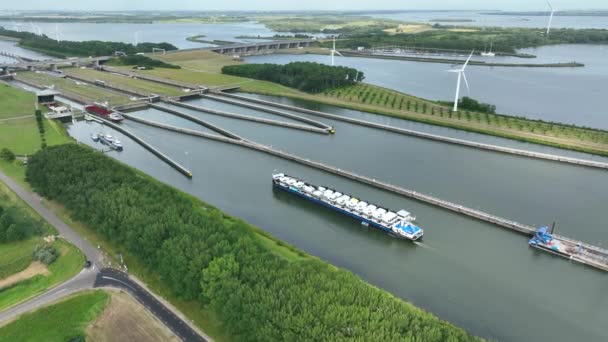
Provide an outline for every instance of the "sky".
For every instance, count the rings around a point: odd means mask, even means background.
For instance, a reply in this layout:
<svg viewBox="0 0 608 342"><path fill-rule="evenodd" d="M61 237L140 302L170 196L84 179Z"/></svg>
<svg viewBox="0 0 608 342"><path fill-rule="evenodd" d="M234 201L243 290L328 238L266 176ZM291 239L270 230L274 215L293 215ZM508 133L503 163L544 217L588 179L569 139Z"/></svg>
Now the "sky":
<svg viewBox="0 0 608 342"><path fill-rule="evenodd" d="M402 10L449 9L485 9L511 11L533 11L546 10L547 5L545 0L406 0L308 0L304 1L282 0L231 0L227 1L193 0L92 0L23 0L17 1L1 0L3 10L75 10L82 11L111 10L115 11L136 10L197 10L201 11L210 10L285 10L383 10L387 9ZM552 4L558 9L564 10L575 9L608 9L608 0L551 0Z"/></svg>

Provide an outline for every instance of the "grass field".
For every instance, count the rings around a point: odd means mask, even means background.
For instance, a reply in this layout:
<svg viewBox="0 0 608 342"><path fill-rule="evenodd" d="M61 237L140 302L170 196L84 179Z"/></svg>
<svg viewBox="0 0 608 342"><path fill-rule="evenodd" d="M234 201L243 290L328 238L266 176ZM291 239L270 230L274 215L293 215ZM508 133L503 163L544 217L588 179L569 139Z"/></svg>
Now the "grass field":
<svg viewBox="0 0 608 342"><path fill-rule="evenodd" d="M0 84L0 114L0 148L7 148L17 154L32 154L41 148L41 140L34 116L35 106L34 108L35 95L31 92L18 89L2 84ZM70 142L71 140L60 127L45 119L43 122L45 129L45 138L48 146Z"/></svg>
<svg viewBox="0 0 608 342"><path fill-rule="evenodd" d="M24 315L0 329L0 342L30 342L28 341L62 342L69 341L76 337L84 337L86 327L98 317L106 306L109 300L109 295L102 291L98 290L75 295L67 299Z"/></svg>
<svg viewBox="0 0 608 342"><path fill-rule="evenodd" d="M41 141L38 129L34 117L22 119L0 122L0 148L6 147L15 153L21 155L31 155L41 148ZM72 142L72 139L67 136L61 129L44 118L45 136L47 145L52 146Z"/></svg>
<svg viewBox="0 0 608 342"><path fill-rule="evenodd" d="M22 271L28 267L32 261L34 247L41 242L41 237L36 237L27 240L9 243L0 244L0 280L4 279L11 275L15 274Z"/></svg>
<svg viewBox="0 0 608 342"><path fill-rule="evenodd" d="M93 82L96 80L101 80L107 82L109 86L116 85L133 89L139 92L149 94L153 94L174 96L183 94L182 90L176 87L171 86L149 81L122 76L106 72L99 71L91 69L65 69L64 72L68 75L73 75L87 80Z"/></svg>
<svg viewBox="0 0 608 342"><path fill-rule="evenodd" d="M43 292L47 289L53 286L61 283L69 279L75 275L82 269L85 259L83 254L78 249L64 241L58 240L54 244L60 252L59 258L48 267L49 275L38 275L34 277L16 284L0 291L0 310L3 310L28 299Z"/></svg>
<svg viewBox="0 0 608 342"><path fill-rule="evenodd" d="M213 73L221 73L221 67L228 65L242 64L242 62L233 60L231 57L208 51L199 50L197 51L174 52L163 55L155 54L157 55L150 55L151 58L158 59L167 63L175 64L179 65L183 68Z"/></svg>
<svg viewBox="0 0 608 342"><path fill-rule="evenodd" d="M17 75L19 77L44 87L54 85L55 89L67 95L72 94L78 97L80 97L90 102L100 101L101 102L108 101L111 105L116 105L128 103L130 101L127 96L126 96L97 87L90 85L81 83L79 84L72 80L50 76L44 73L26 72L21 72Z"/></svg>
<svg viewBox="0 0 608 342"><path fill-rule="evenodd" d="M103 312L86 330L87 340L98 342L133 341L160 342L177 342L181 340L176 336L142 305L125 292L121 291L112 291L110 301Z"/></svg>
<svg viewBox="0 0 608 342"><path fill-rule="evenodd" d="M0 168L4 173L22 186L27 189L31 189L29 185L25 180L25 166L14 162L10 163L4 160L0 159ZM0 182L0 194L2 193L2 189L6 186Z"/></svg>
<svg viewBox="0 0 608 342"><path fill-rule="evenodd" d="M33 93L17 89L5 84L0 84L0 103L2 104L0 107L0 120L10 118L12 118L29 115L33 115L34 105L36 99Z"/></svg>

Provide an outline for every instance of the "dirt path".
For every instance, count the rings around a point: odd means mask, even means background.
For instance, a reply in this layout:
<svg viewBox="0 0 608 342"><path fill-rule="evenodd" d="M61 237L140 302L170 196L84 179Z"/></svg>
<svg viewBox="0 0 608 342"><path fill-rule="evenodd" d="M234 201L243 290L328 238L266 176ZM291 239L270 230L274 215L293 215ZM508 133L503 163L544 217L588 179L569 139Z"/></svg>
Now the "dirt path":
<svg viewBox="0 0 608 342"><path fill-rule="evenodd" d="M43 264L37 261L35 261L30 264L28 268L18 273L12 275L4 279L0 280L0 289L8 287L19 282L33 277L40 274L45 275L49 274L47 267Z"/></svg>
<svg viewBox="0 0 608 342"><path fill-rule="evenodd" d="M111 290L112 295L110 303L94 323L87 328L87 336L89 340L100 342L119 342L144 341L148 342L181 341L142 305L123 291L119 291Z"/></svg>

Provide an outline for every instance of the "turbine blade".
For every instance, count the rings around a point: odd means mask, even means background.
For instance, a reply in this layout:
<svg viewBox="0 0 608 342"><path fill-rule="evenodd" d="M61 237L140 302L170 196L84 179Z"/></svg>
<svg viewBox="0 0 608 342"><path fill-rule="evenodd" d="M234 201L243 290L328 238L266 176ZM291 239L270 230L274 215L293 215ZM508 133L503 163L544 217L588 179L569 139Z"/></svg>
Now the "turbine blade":
<svg viewBox="0 0 608 342"><path fill-rule="evenodd" d="M453 69L449 70L444 70L447 72L458 73L462 71L461 69Z"/></svg>
<svg viewBox="0 0 608 342"><path fill-rule="evenodd" d="M335 50L335 53L340 56L343 57L343 56L339 51Z"/></svg>
<svg viewBox="0 0 608 342"><path fill-rule="evenodd" d="M468 64L474 53L474 51L473 49L471 53L464 64L462 68L462 71L464 71L464 70Z"/></svg>
<svg viewBox="0 0 608 342"><path fill-rule="evenodd" d="M467 93L470 94L470 88L467 80L466 75L463 70L463 72L461 73L464 80L465 84L467 88Z"/></svg>
<svg viewBox="0 0 608 342"><path fill-rule="evenodd" d="M550 1L547 0L547 3L553 13L553 9L554 10L552 5L551 5Z"/></svg>

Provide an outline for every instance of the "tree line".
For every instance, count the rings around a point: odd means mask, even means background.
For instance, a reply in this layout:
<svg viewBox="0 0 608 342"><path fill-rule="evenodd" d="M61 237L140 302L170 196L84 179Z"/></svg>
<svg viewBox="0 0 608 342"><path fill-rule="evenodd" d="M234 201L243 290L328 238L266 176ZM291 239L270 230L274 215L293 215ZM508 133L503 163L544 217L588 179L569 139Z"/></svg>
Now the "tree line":
<svg viewBox="0 0 608 342"><path fill-rule="evenodd" d="M121 51L127 54L134 54L142 52L151 52L153 48L159 48L168 51L178 49L170 43L150 43L146 42L135 45L129 43L97 41L59 41L52 39L45 35L38 35L28 32L19 32L10 30L0 27L0 35L21 39L19 45L25 47L41 51L59 57L67 57L78 56L82 57L91 56L108 56L112 55L117 51Z"/></svg>
<svg viewBox="0 0 608 342"><path fill-rule="evenodd" d="M24 240L35 235L41 234L43 230L41 224L33 219L23 211L16 207L8 205L2 205L0 202L0 243L6 243Z"/></svg>
<svg viewBox="0 0 608 342"><path fill-rule="evenodd" d="M177 65L167 63L160 60L150 58L146 56L142 55L128 55L112 59L107 62L108 65L122 66L126 66L145 67L150 69L158 67L159 68L180 69L181 67Z"/></svg>
<svg viewBox="0 0 608 342"><path fill-rule="evenodd" d="M305 257L298 260L288 260L273 252L262 242L252 226L134 170L101 153L81 145L69 144L45 148L29 159L26 174L27 180L37 192L64 205L75 219L84 223L120 248L127 250L157 275L179 297L185 300L196 300L216 317L234 341L292 341L301 340L338 341L345 340L368 341L460 341L478 340L462 330L377 288L370 286L349 272L335 268L317 259Z"/></svg>
<svg viewBox="0 0 608 342"><path fill-rule="evenodd" d="M294 62L283 65L275 64L247 64L224 66L222 69L222 73L230 75L268 81L294 88L307 92L316 93L351 85L360 82L364 79L364 73L353 68L338 66L330 66L323 64L311 62Z"/></svg>
<svg viewBox="0 0 608 342"><path fill-rule="evenodd" d="M608 44L608 30L600 29L576 29L560 28L552 29L550 35L545 35L540 29L516 28L476 28L468 32L447 30L452 27L437 26L439 29L416 33L406 34L388 34L382 31L370 32L362 34L346 35L341 39L336 42L338 48L347 49L355 49L359 47L371 48L381 46L399 46L415 48L426 48L456 50L470 50L483 51L489 49L491 43L493 51L509 53L515 53L517 49L557 44ZM322 46L329 47L333 43L325 42Z"/></svg>

